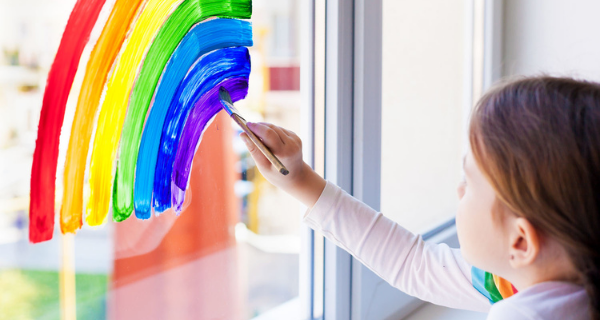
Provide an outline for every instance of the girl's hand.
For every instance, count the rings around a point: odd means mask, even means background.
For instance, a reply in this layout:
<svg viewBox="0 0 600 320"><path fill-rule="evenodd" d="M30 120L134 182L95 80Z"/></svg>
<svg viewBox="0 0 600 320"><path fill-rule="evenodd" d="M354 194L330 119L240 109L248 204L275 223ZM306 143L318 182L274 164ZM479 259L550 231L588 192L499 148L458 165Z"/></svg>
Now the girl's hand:
<svg viewBox="0 0 600 320"><path fill-rule="evenodd" d="M296 134L286 129L267 123L252 123L248 122L247 125L264 144L273 152L286 167L289 171L289 175L283 176L270 162L254 144L245 132L239 135L245 143L259 170L268 181L274 185L282 189L296 198L310 208L315 204L325 186L326 182L302 160L302 141Z"/></svg>

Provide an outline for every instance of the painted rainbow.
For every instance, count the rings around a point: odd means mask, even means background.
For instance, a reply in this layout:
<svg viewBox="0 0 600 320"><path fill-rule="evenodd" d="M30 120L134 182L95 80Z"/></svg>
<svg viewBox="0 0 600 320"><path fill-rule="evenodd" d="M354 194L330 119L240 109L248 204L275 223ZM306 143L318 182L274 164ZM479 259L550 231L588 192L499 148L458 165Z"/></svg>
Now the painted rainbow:
<svg viewBox="0 0 600 320"><path fill-rule="evenodd" d="M115 222L125 221L134 212L138 219L149 219L153 208L157 214L173 207L179 215L189 180L192 158L204 132L221 108L218 98L218 87L223 86L229 90L234 101L242 99L247 95L250 70L250 57L247 47L252 46L252 27L250 22L240 19L250 19L252 12L252 0L116 0L109 17L89 58L73 121L65 163L64 190L59 222L62 233L75 233L83 224L83 193L86 162L92 145L89 172L90 196L86 209L85 221L88 225L96 226L105 222L111 206ZM41 113L33 161L31 181L29 238L34 243L50 240L54 231L55 209L55 185L58 157L59 138L64 118L66 103L82 54L105 0L78 0L72 11L48 77Z"/></svg>

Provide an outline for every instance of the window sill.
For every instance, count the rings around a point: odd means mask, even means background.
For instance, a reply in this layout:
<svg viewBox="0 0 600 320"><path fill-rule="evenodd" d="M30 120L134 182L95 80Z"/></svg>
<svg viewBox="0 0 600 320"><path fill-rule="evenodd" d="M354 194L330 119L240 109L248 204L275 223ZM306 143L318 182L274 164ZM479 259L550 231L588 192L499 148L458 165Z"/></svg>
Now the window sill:
<svg viewBox="0 0 600 320"><path fill-rule="evenodd" d="M402 320L485 320L488 314L484 313L462 310L448 308L435 305L428 303L424 304Z"/></svg>

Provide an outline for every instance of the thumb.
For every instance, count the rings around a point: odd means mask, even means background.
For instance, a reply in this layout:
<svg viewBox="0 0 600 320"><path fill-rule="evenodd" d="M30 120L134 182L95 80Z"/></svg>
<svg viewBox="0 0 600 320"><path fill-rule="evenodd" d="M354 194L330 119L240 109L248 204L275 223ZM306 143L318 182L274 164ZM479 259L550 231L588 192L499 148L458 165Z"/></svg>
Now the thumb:
<svg viewBox="0 0 600 320"><path fill-rule="evenodd" d="M269 168L271 164L270 162L264 155L260 150L251 140L248 135L244 132L240 133L240 137L244 142L256 164L261 168Z"/></svg>

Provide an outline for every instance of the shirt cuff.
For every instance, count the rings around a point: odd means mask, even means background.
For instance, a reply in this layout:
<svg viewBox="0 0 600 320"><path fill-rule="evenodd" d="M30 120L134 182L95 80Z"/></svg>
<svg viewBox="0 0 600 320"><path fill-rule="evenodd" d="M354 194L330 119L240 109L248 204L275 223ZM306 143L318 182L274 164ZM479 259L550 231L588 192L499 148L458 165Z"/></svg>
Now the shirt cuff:
<svg viewBox="0 0 600 320"><path fill-rule="evenodd" d="M340 192L340 188L327 180L326 185L319 198L312 208L308 208L302 220L309 225L313 229L321 229L320 227L322 223L328 215L334 206L336 199Z"/></svg>

